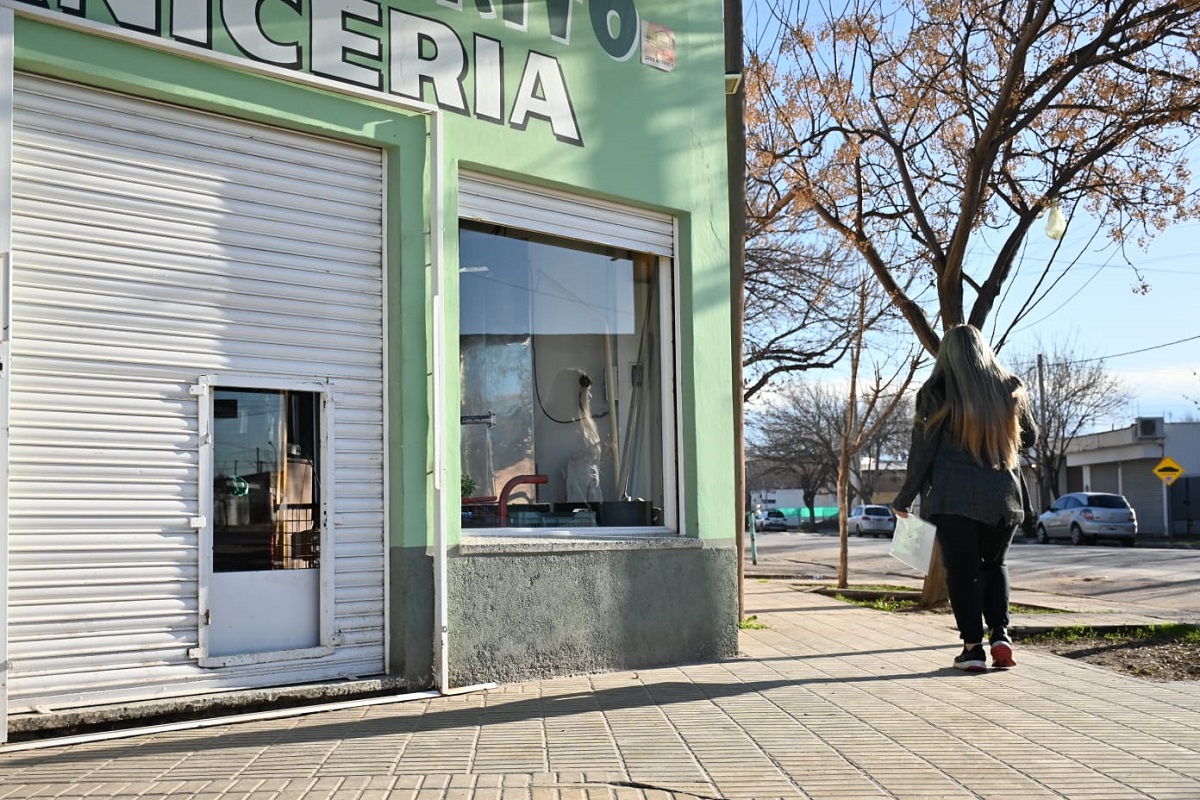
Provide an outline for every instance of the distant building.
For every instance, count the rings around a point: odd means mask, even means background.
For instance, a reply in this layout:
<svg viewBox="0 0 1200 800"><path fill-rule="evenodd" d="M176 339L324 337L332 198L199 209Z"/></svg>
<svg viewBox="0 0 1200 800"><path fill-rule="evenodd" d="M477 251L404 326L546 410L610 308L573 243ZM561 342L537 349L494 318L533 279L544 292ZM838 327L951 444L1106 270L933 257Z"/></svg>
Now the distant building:
<svg viewBox="0 0 1200 800"><path fill-rule="evenodd" d="M860 473L850 475L851 487L858 487L864 479L869 478L874 481L873 490L865 499L856 489L850 506L868 503L886 505L897 495L905 477L907 465L903 462L881 461L877 468L872 460L864 457L861 461ZM809 522L808 510L804 500L803 490L798 488L765 488L751 489L749 510L757 512L757 518L761 519L767 510L774 509L783 511L790 526L797 527L803 522ZM838 515L838 501L836 491L823 491L816 494L813 510L818 521Z"/></svg>
<svg viewBox="0 0 1200 800"><path fill-rule="evenodd" d="M1087 491L1118 493L1124 495L1137 514L1140 536L1186 535L1200 532L1200 422L1169 423L1158 417L1139 417L1128 427L1076 437L1067 448L1066 468L1061 483L1064 492ZM1168 457L1183 470L1168 482L1155 469ZM1035 506L1040 510L1045 509L1053 499L1036 497L1037 488L1031 482L1030 487L1035 493Z"/></svg>
<svg viewBox="0 0 1200 800"><path fill-rule="evenodd" d="M862 502L884 505L889 504L899 492L906 478L907 466L906 461L881 460L877 462L873 459L863 457L861 462L859 475L851 475L852 484L862 485L868 481L872 482L872 490Z"/></svg>
<svg viewBox="0 0 1200 800"><path fill-rule="evenodd" d="M749 510L756 513L756 519L762 519L768 510L781 510L787 519L789 527L798 527L803 523L809 522L808 510L804 500L804 491L797 488L751 490ZM837 499L835 493L823 492L817 494L814 505L814 511L818 521L827 517L836 516L837 510Z"/></svg>

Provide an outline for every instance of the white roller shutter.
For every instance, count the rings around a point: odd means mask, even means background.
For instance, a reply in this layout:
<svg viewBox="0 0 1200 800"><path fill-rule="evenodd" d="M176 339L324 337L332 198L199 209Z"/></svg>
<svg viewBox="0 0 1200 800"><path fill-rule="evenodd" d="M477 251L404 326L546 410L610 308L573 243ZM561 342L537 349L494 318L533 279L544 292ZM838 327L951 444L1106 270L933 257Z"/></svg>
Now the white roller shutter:
<svg viewBox="0 0 1200 800"><path fill-rule="evenodd" d="M1109 464L1095 464L1091 466L1090 491L1100 492L1121 493L1121 486L1120 464L1115 463Z"/></svg>
<svg viewBox="0 0 1200 800"><path fill-rule="evenodd" d="M14 262L10 488L10 709L86 704L379 673L384 669L383 242L382 233L383 155L375 150L28 76L17 76L14 118L13 188ZM336 406L334 549L336 654L322 659L204 670L188 653L197 642L198 533L190 521L208 512L198 507L198 408L189 389L203 373L314 376L331 382Z"/></svg>
<svg viewBox="0 0 1200 800"><path fill-rule="evenodd" d="M669 257L674 256L674 221L671 215L513 182L479 173L463 172L459 178L459 217L529 230L592 243Z"/></svg>
<svg viewBox="0 0 1200 800"><path fill-rule="evenodd" d="M1139 535L1157 536L1167 533L1164 515L1164 484L1153 471L1159 459L1141 459L1121 463L1122 484L1121 491L1135 511L1138 522Z"/></svg>

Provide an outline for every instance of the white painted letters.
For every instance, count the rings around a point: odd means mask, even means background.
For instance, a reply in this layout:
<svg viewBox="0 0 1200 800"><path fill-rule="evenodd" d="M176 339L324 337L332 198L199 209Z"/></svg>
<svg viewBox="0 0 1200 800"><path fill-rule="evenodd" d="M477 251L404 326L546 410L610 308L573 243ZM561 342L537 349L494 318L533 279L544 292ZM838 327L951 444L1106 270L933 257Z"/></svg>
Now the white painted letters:
<svg viewBox="0 0 1200 800"><path fill-rule="evenodd" d="M212 30L209 0L174 0L171 7L171 34L175 39L208 48L212 46Z"/></svg>
<svg viewBox="0 0 1200 800"><path fill-rule="evenodd" d="M474 41L475 113L476 117L500 124L504 123L504 89L503 54L501 42L476 34Z"/></svg>
<svg viewBox="0 0 1200 800"><path fill-rule="evenodd" d="M271 40L262 28L258 10L262 3L257 0L222 0L221 5L222 18L228 32L236 45L248 56L261 62L298 69L302 63L300 45L293 43L281 43Z"/></svg>
<svg viewBox="0 0 1200 800"><path fill-rule="evenodd" d="M441 20L390 7L386 0L57 0L58 11L137 29L205 48L228 48L228 41L246 58L424 102L435 102L440 108L524 131L533 119L545 122L559 141L584 146L563 65L555 55L522 48L507 36L502 40L473 30L469 52L465 35ZM626 59L637 45L638 14L634 0L589 0L587 7L596 41L613 60ZM528 33L531 9L536 14L538 0L435 0L434 5L462 13L468 4L479 18ZM584 0L542 0L551 48L571 47L573 6ZM525 60L518 79L514 70L506 71L506 49L513 64ZM169 30L163 31L164 14L169 20Z"/></svg>
<svg viewBox="0 0 1200 800"><path fill-rule="evenodd" d="M102 4L107 7L113 19L120 27L159 34L159 13L157 0L101 0ZM86 12L86 0L61 0L60 6L62 10L77 16L84 16Z"/></svg>
<svg viewBox="0 0 1200 800"><path fill-rule="evenodd" d="M550 56L531 51L528 55L520 85L516 93L509 123L515 128L525 130L529 117L537 117L549 122L558 140L578 145L582 143L569 94L558 61Z"/></svg>
<svg viewBox="0 0 1200 800"><path fill-rule="evenodd" d="M467 70L466 54L462 44L453 30L442 23L393 9L390 15L390 42L391 46L390 91L394 94L418 100L422 99L422 87L427 82L432 84L439 107L468 114L467 103L462 83Z"/></svg>
<svg viewBox="0 0 1200 800"><path fill-rule="evenodd" d="M348 53L358 54L377 63L381 57L381 41L346 28L346 18L351 17L376 26L382 23L382 11L378 4L369 0L310 0L312 21L311 30L311 68L314 73L378 90L382 88L381 70L348 61L346 57Z"/></svg>

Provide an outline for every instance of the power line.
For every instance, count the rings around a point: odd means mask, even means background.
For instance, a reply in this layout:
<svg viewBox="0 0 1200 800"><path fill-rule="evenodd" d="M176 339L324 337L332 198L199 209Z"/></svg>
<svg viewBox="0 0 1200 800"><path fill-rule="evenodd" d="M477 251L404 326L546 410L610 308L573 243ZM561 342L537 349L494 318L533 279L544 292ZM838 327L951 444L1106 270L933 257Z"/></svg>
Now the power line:
<svg viewBox="0 0 1200 800"><path fill-rule="evenodd" d="M1131 351L1066 362L1069 364L1079 364L1133 355L1160 349L1200 339L1200 335L1196 335L1190 337L1166 343Z"/></svg>

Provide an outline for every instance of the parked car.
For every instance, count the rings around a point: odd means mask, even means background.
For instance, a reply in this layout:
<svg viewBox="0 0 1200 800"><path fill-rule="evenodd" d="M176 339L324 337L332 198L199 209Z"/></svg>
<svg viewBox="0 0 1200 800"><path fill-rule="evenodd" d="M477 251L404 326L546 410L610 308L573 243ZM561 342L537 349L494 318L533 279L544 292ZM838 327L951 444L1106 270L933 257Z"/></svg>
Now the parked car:
<svg viewBox="0 0 1200 800"><path fill-rule="evenodd" d="M771 509L766 512L759 529L765 532L772 531L787 531L789 528L786 516L783 512L775 509Z"/></svg>
<svg viewBox="0 0 1200 800"><path fill-rule="evenodd" d="M861 535L869 533L877 537L881 535L893 536L897 520L890 507L879 505L863 505L853 508L847 519L847 529L849 533Z"/></svg>
<svg viewBox="0 0 1200 800"><path fill-rule="evenodd" d="M1044 544L1055 538L1068 538L1075 544L1093 544L1099 539L1113 539L1126 546L1133 546L1137 535L1137 525L1136 514L1123 495L1117 494L1093 492L1077 492L1061 495L1050 508L1039 516L1036 531L1037 540Z"/></svg>

